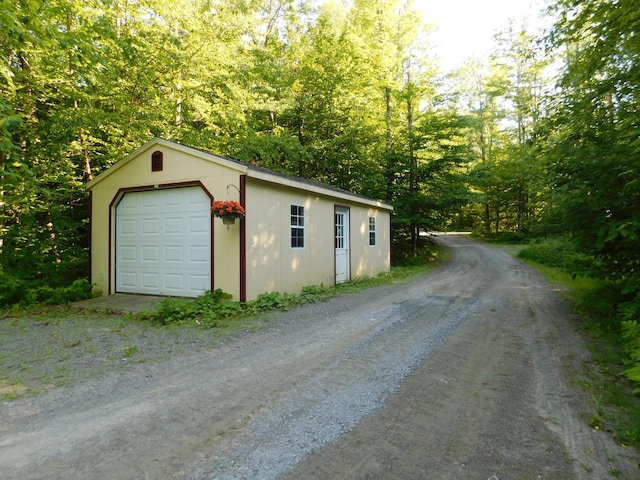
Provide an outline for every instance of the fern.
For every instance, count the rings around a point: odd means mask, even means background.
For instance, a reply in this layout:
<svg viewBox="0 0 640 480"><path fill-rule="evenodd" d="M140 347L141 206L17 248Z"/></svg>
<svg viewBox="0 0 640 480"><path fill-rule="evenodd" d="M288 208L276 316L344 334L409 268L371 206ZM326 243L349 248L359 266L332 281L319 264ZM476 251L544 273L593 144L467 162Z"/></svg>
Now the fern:
<svg viewBox="0 0 640 480"><path fill-rule="evenodd" d="M630 359L629 363L633 366L625 371L626 377L637 385L633 393L640 393L640 325L637 320L625 320L621 322L622 334L625 344L625 349Z"/></svg>

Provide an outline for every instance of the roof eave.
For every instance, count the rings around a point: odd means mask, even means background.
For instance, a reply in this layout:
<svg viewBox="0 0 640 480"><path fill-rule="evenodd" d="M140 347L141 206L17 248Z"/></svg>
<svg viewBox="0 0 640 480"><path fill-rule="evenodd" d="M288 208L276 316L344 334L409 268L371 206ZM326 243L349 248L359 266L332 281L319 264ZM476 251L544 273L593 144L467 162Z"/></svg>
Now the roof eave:
<svg viewBox="0 0 640 480"><path fill-rule="evenodd" d="M285 186L318 194L355 203L364 204L377 208L393 211L393 207L378 201L364 197L356 195L346 191L343 192L329 188L324 187L320 184L311 184L264 171L265 170L257 170L253 168L248 168L247 173L247 177L256 179L267 182Z"/></svg>
<svg viewBox="0 0 640 480"><path fill-rule="evenodd" d="M99 175L85 184L85 189L92 189L97 184L127 164L133 159L141 155L146 151L158 146L162 146L168 148L212 162L216 163L237 171L242 174L246 174L248 167L241 162L229 159L207 152L183 145L179 143L155 137L138 148L121 160L117 162Z"/></svg>

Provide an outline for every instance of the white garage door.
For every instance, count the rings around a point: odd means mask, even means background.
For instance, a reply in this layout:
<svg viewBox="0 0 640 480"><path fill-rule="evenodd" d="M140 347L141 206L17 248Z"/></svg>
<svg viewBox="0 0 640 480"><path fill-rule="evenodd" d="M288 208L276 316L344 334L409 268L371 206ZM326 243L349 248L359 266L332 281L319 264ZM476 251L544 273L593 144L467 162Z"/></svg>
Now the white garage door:
<svg viewBox="0 0 640 480"><path fill-rule="evenodd" d="M200 187L177 188L126 193L116 208L116 262L115 271L117 292L189 297L198 296L211 288L211 232L210 199Z"/></svg>

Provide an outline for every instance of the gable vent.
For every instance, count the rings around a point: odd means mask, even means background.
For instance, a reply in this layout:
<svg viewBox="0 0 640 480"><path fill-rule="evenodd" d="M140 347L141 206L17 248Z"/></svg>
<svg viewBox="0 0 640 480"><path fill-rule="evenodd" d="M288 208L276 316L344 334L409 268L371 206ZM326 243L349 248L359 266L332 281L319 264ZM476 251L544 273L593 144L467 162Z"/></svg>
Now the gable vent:
<svg viewBox="0 0 640 480"><path fill-rule="evenodd" d="M154 172L162 171L163 169L163 153L160 151L156 151L152 154L151 159L151 171Z"/></svg>

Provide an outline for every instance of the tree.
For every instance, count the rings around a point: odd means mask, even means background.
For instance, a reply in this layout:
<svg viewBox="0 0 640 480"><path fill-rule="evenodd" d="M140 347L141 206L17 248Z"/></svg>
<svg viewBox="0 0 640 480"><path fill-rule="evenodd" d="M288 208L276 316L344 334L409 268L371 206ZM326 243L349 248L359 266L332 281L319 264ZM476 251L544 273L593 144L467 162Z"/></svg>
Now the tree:
<svg viewBox="0 0 640 480"><path fill-rule="evenodd" d="M640 42L636 33L640 14L633 1L585 1L561 0L552 8L559 18L549 38L551 47L563 51L565 63L554 105L545 132L545 152L549 159L547 167L551 174L549 180L553 188L550 196L548 218L562 225L582 249L600 258L606 275L623 283L628 292L640 292L640 257L637 246L640 230L640 148L637 119L639 115L640 75L636 61L640 56Z"/></svg>
<svg viewBox="0 0 640 480"><path fill-rule="evenodd" d="M472 61L458 73L460 91L459 102L473 120L474 134L472 141L476 151L477 159L472 176L481 204L482 229L485 233L506 231L523 232L530 230L535 223L541 206L539 191L542 187L537 179L540 171L540 158L534 146L539 120L543 113L542 103L548 82L544 74L549 61L542 53L535 38L524 30L516 30L512 25L496 36L497 45L486 71L478 61Z"/></svg>

